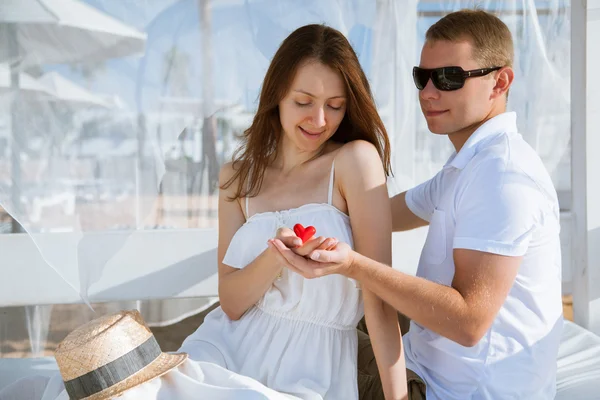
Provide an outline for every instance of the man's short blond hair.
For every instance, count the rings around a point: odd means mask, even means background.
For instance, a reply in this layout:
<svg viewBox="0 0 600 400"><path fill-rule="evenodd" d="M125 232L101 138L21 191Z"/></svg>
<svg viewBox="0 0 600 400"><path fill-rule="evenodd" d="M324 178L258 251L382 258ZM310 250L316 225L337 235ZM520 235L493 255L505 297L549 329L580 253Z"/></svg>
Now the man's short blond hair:
<svg viewBox="0 0 600 400"><path fill-rule="evenodd" d="M481 68L494 67L512 67L514 56L514 47L511 33L506 24L493 14L480 10L471 10L465 9L446 15L430 27L426 33L426 42L432 42L443 40L452 42L469 41L473 47L473 59L479 63Z"/></svg>

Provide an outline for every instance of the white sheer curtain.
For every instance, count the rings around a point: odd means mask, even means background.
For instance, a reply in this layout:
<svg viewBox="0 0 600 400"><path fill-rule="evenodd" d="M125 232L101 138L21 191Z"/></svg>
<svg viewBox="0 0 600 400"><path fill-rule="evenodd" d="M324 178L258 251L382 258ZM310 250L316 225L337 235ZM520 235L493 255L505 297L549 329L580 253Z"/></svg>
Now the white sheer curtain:
<svg viewBox="0 0 600 400"><path fill-rule="evenodd" d="M342 31L350 39L371 82L375 97L392 141L394 176L389 182L393 194L431 177L449 156L451 149L446 139L429 134L419 109L410 69L417 64L426 29L446 12L474 6L495 12L512 28L516 46L516 80L508 106L519 113L519 126L528 141L540 152L559 190L570 191L569 2L556 0L541 1L319 0L167 0L140 2L89 0L77 3L95 16L73 22L86 41L70 41L67 47L60 31L48 30L43 51L35 46L43 9L32 6L42 4L69 7L70 1L4 1L0 7L0 111L0 232L10 235L21 230L28 233L47 262L85 301L88 290L101 276L105 264L126 245L126 235L110 241L98 233L110 231L189 229L216 229L216 182L219 166L230 157L237 143L237 136L250 124L264 73L279 43L294 29L307 23L325 23ZM0 311L0 353L36 354L53 345L45 340L57 325L49 321L66 318L64 332L101 313L129 307L140 307L152 324L165 324L198 311L214 299L190 299L165 302L104 304L93 312L85 306L34 306ZM121 36L121 45L108 42L98 26ZM69 241L46 241L49 233L70 232ZM0 262L1 279L10 279L10 259ZM57 88L50 85L49 74L60 74L63 79ZM12 343L27 332L27 345ZM97 46L92 58L88 50L97 36ZM56 55L48 56L49 46L57 48Z"/></svg>

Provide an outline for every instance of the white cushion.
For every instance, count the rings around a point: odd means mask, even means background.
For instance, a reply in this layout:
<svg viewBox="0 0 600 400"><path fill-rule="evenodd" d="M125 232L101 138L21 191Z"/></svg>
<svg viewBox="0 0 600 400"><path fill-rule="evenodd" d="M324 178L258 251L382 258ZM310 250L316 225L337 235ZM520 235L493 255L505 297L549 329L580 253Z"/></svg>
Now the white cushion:
<svg viewBox="0 0 600 400"><path fill-rule="evenodd" d="M581 400L596 400L600 398L600 387L598 382L600 381L600 337L569 321L565 321L564 329L558 355L557 388L557 394L554 400L570 400L574 399Z"/></svg>

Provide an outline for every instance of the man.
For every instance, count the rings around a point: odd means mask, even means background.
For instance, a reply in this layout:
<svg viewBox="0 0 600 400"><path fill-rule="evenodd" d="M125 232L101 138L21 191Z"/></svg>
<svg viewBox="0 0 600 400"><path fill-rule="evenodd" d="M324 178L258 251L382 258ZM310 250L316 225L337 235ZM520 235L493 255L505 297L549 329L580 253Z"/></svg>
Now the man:
<svg viewBox="0 0 600 400"><path fill-rule="evenodd" d="M315 250L306 258L300 257L278 240L274 241L284 263L310 278L336 273L355 279L411 320L404 342L410 398L444 399L553 399L555 394L556 359L562 328L560 230L558 201L552 182L539 157L517 132L516 114L506 112L507 96L514 77L512 36L506 25L494 16L482 11L464 10L447 15L428 30L419 65L413 72L422 110L431 133L448 135L456 151L441 170L431 180L392 198L393 226L394 232L430 225L415 278L353 252L348 245L341 243L332 251ZM374 362L362 342L359 354L359 368ZM370 393L361 392L363 398L379 398L374 384Z"/></svg>

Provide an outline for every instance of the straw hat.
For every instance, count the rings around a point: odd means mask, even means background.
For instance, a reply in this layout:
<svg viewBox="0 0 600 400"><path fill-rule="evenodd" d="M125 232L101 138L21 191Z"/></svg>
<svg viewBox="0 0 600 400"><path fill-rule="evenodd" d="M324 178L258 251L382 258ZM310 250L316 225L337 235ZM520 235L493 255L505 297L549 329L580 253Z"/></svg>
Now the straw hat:
<svg viewBox="0 0 600 400"><path fill-rule="evenodd" d="M114 397L129 389L162 375L184 362L188 358L186 353L171 354L163 353L150 330L146 325L138 311L124 311L96 319L74 330L59 344L55 352L55 357L70 399L102 400Z"/></svg>

